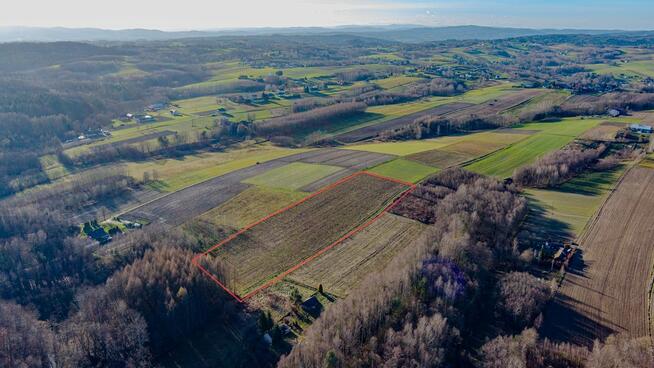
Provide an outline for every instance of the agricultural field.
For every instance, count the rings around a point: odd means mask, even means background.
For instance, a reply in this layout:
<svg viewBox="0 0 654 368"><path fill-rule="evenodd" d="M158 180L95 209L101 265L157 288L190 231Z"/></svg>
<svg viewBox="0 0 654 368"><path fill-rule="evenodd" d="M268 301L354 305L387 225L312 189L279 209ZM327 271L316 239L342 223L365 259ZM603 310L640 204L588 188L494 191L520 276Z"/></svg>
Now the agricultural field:
<svg viewBox="0 0 654 368"><path fill-rule="evenodd" d="M385 213L379 220L357 234L287 276L289 280L295 283L309 285L316 287L322 283L324 291L342 298L346 296L350 290L360 283L368 274L385 267L398 252L420 236L426 225L416 221L388 213Z"/></svg>
<svg viewBox="0 0 654 368"><path fill-rule="evenodd" d="M168 192L173 192L188 186L202 182L211 178L261 163L295 154L309 151L304 149L297 149L293 150L266 145L251 145L241 148L237 148L224 152L208 152L189 155L179 159L160 159L141 162L131 162L127 164L128 174L138 180L142 180L146 174L154 181L148 185L158 190Z"/></svg>
<svg viewBox="0 0 654 368"><path fill-rule="evenodd" d="M274 188L296 190L337 172L343 169L340 167L327 165L313 164L298 162L294 162L282 167L271 170L251 178L244 180L245 183Z"/></svg>
<svg viewBox="0 0 654 368"><path fill-rule="evenodd" d="M418 154L429 151L438 150L446 150L450 152L456 152L474 155L480 149L482 153L487 153L504 146L521 140L526 138L529 132L516 132L509 130L497 130L467 134L446 136L430 139L393 142L378 142L345 146L347 149L381 153L402 156L412 159ZM468 152L469 148L476 152Z"/></svg>
<svg viewBox="0 0 654 368"><path fill-rule="evenodd" d="M594 72L600 74L606 74L623 75L629 77L647 77L654 78L654 60L638 60L622 63L617 63L616 65L600 64L585 65Z"/></svg>
<svg viewBox="0 0 654 368"><path fill-rule="evenodd" d="M625 333L633 337L648 336L650 325L648 313L651 300L649 293L654 255L651 233L654 223L651 211L654 206L654 170L637 166L628 172L602 208L598 215L580 240L581 249L578 256L573 262L553 303L546 312L543 330L547 337L588 346L592 346L594 339L603 339L613 333Z"/></svg>
<svg viewBox="0 0 654 368"><path fill-rule="evenodd" d="M580 139L589 140L609 142L615 141L616 136L618 132L626 127L626 123L614 122L605 122L589 130L584 133L579 137Z"/></svg>
<svg viewBox="0 0 654 368"><path fill-rule="evenodd" d="M420 80L421 78L414 77L408 76L400 75L398 76L392 76L388 78L375 80L371 80L371 82L378 85L382 88L387 90L391 90L408 84Z"/></svg>
<svg viewBox="0 0 654 368"><path fill-rule="evenodd" d="M528 138L529 134L506 129L489 132L476 133L462 136L458 140L454 141L438 149L422 152L408 156L406 158L442 169L461 164L468 161L491 153L515 143L519 142Z"/></svg>
<svg viewBox="0 0 654 368"><path fill-rule="evenodd" d="M376 137L380 133L389 130L400 128L412 123L418 118L429 115L443 115L471 106L471 104L456 102L440 104L435 107L394 118L388 119L381 114L377 113L366 112L363 116L370 117L377 116L377 118L365 119L371 123L362 124L338 131L338 134L334 135L335 139L341 142L348 143L356 142Z"/></svg>
<svg viewBox="0 0 654 368"><path fill-rule="evenodd" d="M442 138L394 142L367 143L365 144L351 145L345 146L349 150L356 150L401 156L405 156L425 151L428 151L446 146L449 137Z"/></svg>
<svg viewBox="0 0 654 368"><path fill-rule="evenodd" d="M502 112L503 116L505 114L519 117L523 113L535 108L544 107L554 105L560 105L572 95L567 91L561 90L554 90L545 92L529 99L523 103L514 106L507 109Z"/></svg>
<svg viewBox="0 0 654 368"><path fill-rule="evenodd" d="M563 147L588 130L600 124L603 120L597 119L585 119L571 118L553 122L542 122L525 124L515 129L533 133L530 137L484 158L469 164L466 168L477 173L505 178L510 177L515 169L535 161L538 157Z"/></svg>
<svg viewBox="0 0 654 368"><path fill-rule="evenodd" d="M624 166L609 172L592 172L584 174L569 181L558 187L549 190L537 189L526 189L525 194L528 200L531 213L526 222L525 229L531 232L538 238L545 240L549 238L555 238L573 240L581 236L589 221L604 202L624 171Z"/></svg>
<svg viewBox="0 0 654 368"><path fill-rule="evenodd" d="M207 256L219 258L227 270L225 284L241 296L245 297L265 286L287 270L333 243L371 218L394 199L399 193L407 189L408 186L368 175L358 175L325 191L320 192L304 201L242 232L235 237L209 252Z"/></svg>
<svg viewBox="0 0 654 368"><path fill-rule="evenodd" d="M217 226L226 226L235 230L240 229L260 219L305 197L306 193L289 190L266 188L254 186L247 189L225 203L201 215L199 218Z"/></svg>
<svg viewBox="0 0 654 368"><path fill-rule="evenodd" d="M369 170L370 172L384 176L396 179L414 183L419 181L426 177L439 171L437 168L431 167L421 163L400 158L377 166Z"/></svg>

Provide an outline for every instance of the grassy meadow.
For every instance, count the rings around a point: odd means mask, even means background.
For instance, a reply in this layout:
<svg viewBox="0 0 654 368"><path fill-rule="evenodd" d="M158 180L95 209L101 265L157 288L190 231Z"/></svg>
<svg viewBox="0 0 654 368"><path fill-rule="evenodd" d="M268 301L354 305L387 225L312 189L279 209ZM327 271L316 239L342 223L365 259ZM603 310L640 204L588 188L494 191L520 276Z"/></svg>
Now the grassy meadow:
<svg viewBox="0 0 654 368"><path fill-rule="evenodd" d="M340 167L325 165L294 162L278 168L270 170L264 173L245 180L245 183L274 188L296 190L337 172L343 169Z"/></svg>
<svg viewBox="0 0 654 368"><path fill-rule="evenodd" d="M400 158L380 165L373 168L367 171L387 177L415 183L430 175L439 171L437 168L431 167L421 163L403 159Z"/></svg>
<svg viewBox="0 0 654 368"><path fill-rule="evenodd" d="M503 178L510 177L515 169L533 162L543 155L563 147L588 130L600 124L603 119L585 119L571 118L553 122L541 122L524 124L514 129L535 132L530 137L472 163L466 166L467 169L479 173Z"/></svg>

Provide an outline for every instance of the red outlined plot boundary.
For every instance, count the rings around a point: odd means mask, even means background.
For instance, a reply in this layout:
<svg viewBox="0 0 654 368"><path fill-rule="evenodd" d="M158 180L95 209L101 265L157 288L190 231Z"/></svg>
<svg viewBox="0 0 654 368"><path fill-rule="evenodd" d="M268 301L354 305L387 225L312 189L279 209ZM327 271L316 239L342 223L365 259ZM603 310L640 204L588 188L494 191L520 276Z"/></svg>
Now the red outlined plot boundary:
<svg viewBox="0 0 654 368"><path fill-rule="evenodd" d="M383 214L389 211L397 205L402 199L408 195L416 188L415 184L369 172L358 172L339 180L307 196L302 199L272 213L253 223L246 226L205 251L197 255L192 259L192 263L196 266L207 276L230 295L239 302L244 303L246 299L267 288L277 283L289 274L356 234L369 226L379 219ZM407 186L408 188L398 196L387 206L381 211L370 219L344 235L337 240L316 252L280 274L241 297L231 290L219 280L213 273L209 271L199 263L200 258L205 257L213 251L234 239L245 232L267 220L301 204L308 200L334 188L361 175L366 175Z"/></svg>

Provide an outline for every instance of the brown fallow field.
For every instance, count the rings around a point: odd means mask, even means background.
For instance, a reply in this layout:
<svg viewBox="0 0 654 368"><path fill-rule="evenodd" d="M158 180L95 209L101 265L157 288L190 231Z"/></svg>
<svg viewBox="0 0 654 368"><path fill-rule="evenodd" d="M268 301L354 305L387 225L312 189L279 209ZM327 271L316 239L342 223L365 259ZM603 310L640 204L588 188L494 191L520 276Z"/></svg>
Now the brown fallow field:
<svg viewBox="0 0 654 368"><path fill-rule="evenodd" d="M353 177L300 203L261 222L210 252L208 256L217 257L221 260L226 271L221 282L238 295L244 298L254 291L259 290L280 275L338 240L373 217L389 204L402 192L408 189L407 185L363 174Z"/></svg>
<svg viewBox="0 0 654 368"><path fill-rule="evenodd" d="M557 296L545 315L544 333L547 337L592 346L594 339L605 339L609 334L624 333L636 337L649 335L649 298L654 260L654 217L652 213L654 206L654 169L636 166L629 171L609 198L592 224L580 240L581 251L570 267Z"/></svg>
<svg viewBox="0 0 654 368"><path fill-rule="evenodd" d="M417 221L406 218L389 213L384 213L378 220L360 232L289 275L288 279L294 283L308 285L315 288L319 285L323 285L325 292L341 297L345 296L369 274L385 267L398 252L419 237L427 226Z"/></svg>
<svg viewBox="0 0 654 368"><path fill-rule="evenodd" d="M483 116L493 114L497 114L509 109L516 107L527 102L533 98L546 93L545 91L535 89L533 90L520 90L486 102L466 108L455 111L446 115L447 118L458 119L467 119L473 116Z"/></svg>
<svg viewBox="0 0 654 368"><path fill-rule="evenodd" d="M605 122L587 131L579 137L580 139L609 142L615 141L617 133L622 129L624 129L627 125L627 124L615 122Z"/></svg>

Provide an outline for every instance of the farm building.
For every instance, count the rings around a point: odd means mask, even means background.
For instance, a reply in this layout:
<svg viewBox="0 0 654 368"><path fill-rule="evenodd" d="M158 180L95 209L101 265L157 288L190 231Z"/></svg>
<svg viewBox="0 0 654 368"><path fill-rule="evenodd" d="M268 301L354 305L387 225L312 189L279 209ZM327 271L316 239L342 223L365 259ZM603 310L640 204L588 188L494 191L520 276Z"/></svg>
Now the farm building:
<svg viewBox="0 0 654 368"><path fill-rule="evenodd" d="M623 113L620 110L616 109L611 109L607 112L609 116L613 117L617 117L621 115Z"/></svg>
<svg viewBox="0 0 654 368"><path fill-rule="evenodd" d="M111 241L112 237L101 227L98 227L88 232L87 231L87 236L92 239L97 241L101 244L105 244Z"/></svg>
<svg viewBox="0 0 654 368"><path fill-rule="evenodd" d="M167 106L166 105L165 103L155 103L150 105L149 104L146 108L146 111L158 111L163 109Z"/></svg>
<svg viewBox="0 0 654 368"><path fill-rule="evenodd" d="M301 304L301 308L306 312L312 316L317 318L320 314L322 311L323 306L322 305L315 295L313 296L312 296Z"/></svg>
<svg viewBox="0 0 654 368"><path fill-rule="evenodd" d="M136 115L134 117L137 123L144 123L153 122L157 120L152 116L150 115L145 115L140 114Z"/></svg>
<svg viewBox="0 0 654 368"><path fill-rule="evenodd" d="M633 124L629 127L632 131L636 132L650 134L652 133L653 129L651 126L639 124Z"/></svg>

